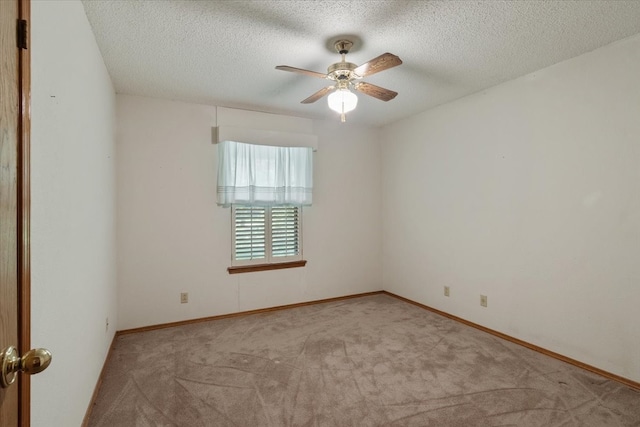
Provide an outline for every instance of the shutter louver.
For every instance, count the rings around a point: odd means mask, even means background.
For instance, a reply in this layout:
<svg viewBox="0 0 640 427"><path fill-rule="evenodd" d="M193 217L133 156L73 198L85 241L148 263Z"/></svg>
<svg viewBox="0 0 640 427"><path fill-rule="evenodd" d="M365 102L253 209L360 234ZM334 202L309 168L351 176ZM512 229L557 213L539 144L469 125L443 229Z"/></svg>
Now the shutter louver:
<svg viewBox="0 0 640 427"><path fill-rule="evenodd" d="M234 219L235 223L235 260L253 260L266 258L266 211L264 207L248 206L236 206Z"/></svg>
<svg viewBox="0 0 640 427"><path fill-rule="evenodd" d="M299 209L297 206L277 206L271 208L272 257L286 257L299 255L299 234L300 230Z"/></svg>

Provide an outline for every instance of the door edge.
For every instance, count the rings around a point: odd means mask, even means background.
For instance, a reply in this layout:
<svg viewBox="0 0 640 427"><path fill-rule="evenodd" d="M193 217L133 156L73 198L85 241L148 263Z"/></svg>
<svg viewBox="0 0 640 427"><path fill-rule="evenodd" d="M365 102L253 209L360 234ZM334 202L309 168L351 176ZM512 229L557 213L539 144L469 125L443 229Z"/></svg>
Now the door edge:
<svg viewBox="0 0 640 427"><path fill-rule="evenodd" d="M31 37L30 0L18 0L19 20L26 20L26 48L19 49L18 70L19 80L19 104L17 184L18 188L18 199L17 203L18 213L18 249L18 288L19 345L20 354L27 352L31 347L31 297L30 234L30 165L31 99ZM21 427L28 427L30 423L30 376L22 374L18 383L19 391L19 397L18 420Z"/></svg>

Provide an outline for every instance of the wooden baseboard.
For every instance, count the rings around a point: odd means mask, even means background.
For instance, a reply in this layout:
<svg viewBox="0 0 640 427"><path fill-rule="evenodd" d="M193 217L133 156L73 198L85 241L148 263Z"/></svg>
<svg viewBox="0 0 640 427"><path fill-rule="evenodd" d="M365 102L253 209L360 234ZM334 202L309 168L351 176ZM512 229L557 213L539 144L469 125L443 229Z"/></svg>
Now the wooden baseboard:
<svg viewBox="0 0 640 427"><path fill-rule="evenodd" d="M136 328L129 329L118 331L117 334L121 335L148 331L186 325L196 323L229 318L258 314L282 310L318 304L350 299L374 295L383 294L385 291L375 291L371 292L342 296L305 302L278 306L268 308L245 311L214 316L167 323Z"/></svg>
<svg viewBox="0 0 640 427"><path fill-rule="evenodd" d="M398 299L450 319L490 334L513 343L520 345L545 355L599 375L608 379L618 382L635 389L640 390L640 383L587 364L560 354L497 331L469 321L434 308L425 305L387 291L382 291L381 293Z"/></svg>
<svg viewBox="0 0 640 427"><path fill-rule="evenodd" d="M101 386L103 381L105 370L108 363L111 358L114 346L116 339L120 333L116 332L113 338L111 343L101 371L97 381L91 398L82 423L81 426L83 427L87 427L90 419L91 414Z"/></svg>

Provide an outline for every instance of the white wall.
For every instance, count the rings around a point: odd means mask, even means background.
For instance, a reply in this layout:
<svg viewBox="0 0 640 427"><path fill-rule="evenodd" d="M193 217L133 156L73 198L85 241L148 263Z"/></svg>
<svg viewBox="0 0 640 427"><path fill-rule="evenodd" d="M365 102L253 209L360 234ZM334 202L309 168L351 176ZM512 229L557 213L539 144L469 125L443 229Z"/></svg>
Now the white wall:
<svg viewBox="0 0 640 427"><path fill-rule="evenodd" d="M31 156L32 174L31 248L32 282L32 346L49 348L53 354L52 364L47 370L32 379L32 426L80 426L114 334L117 317L115 249L115 95L81 2L47 1L33 1L31 27L32 35L32 151ZM111 324L107 332L105 320L108 316Z"/></svg>
<svg viewBox="0 0 640 427"><path fill-rule="evenodd" d="M640 36L636 36L386 127L383 136L383 260L384 289L636 381L640 381L640 330L637 322L640 299ZM479 294L488 295L488 309L479 306ZM443 297L443 285L451 286L451 297Z"/></svg>
<svg viewBox="0 0 640 427"><path fill-rule="evenodd" d="M119 330L377 290L381 290L381 237L380 150L375 131L331 122L317 122L306 119L184 103L123 95L117 95L118 147L118 270ZM303 268L229 275L227 271L231 260L231 210L216 206L216 145L212 144L212 127L217 124L260 129L312 133L319 136L319 147L314 160L314 205L303 210L303 252L308 264ZM189 292L189 304L180 304L180 292Z"/></svg>

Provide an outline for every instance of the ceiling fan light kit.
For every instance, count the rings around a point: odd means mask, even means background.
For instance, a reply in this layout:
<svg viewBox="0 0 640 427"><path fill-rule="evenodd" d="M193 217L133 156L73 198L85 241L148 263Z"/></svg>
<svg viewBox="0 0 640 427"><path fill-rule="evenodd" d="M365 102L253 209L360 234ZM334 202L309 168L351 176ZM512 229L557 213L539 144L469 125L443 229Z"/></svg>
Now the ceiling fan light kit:
<svg viewBox="0 0 640 427"><path fill-rule="evenodd" d="M350 112L356 108L358 100L357 96L346 88L342 88L335 91L328 96L328 104L329 108L338 113L341 114L341 121L344 122L346 121L346 113Z"/></svg>
<svg viewBox="0 0 640 427"><path fill-rule="evenodd" d="M341 121L346 122L346 113L355 109L359 98L351 90L360 92L386 102L396 97L398 93L360 80L365 77L401 64L403 64L399 57L390 53L385 53L359 66L346 61L346 55L354 44L348 40L339 40L334 44L335 49L342 57L341 61L329 66L326 74L288 66L275 66L277 70L287 71L325 79L333 81L333 84L322 89L300 102L304 104L313 103L328 94L328 107L341 115Z"/></svg>

